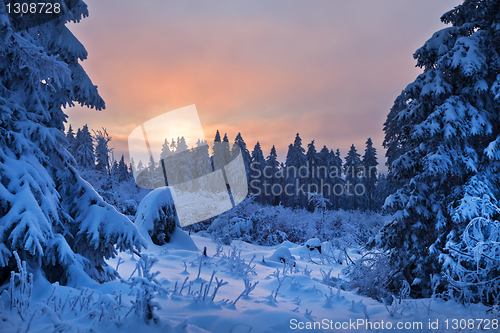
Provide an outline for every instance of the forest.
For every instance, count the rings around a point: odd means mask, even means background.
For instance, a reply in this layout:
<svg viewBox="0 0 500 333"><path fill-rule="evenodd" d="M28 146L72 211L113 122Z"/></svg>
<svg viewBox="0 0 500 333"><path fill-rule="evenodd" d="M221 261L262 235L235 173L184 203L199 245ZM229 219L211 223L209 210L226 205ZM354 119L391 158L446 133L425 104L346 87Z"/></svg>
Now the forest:
<svg viewBox="0 0 500 333"><path fill-rule="evenodd" d="M87 125L75 130L67 121L66 109L76 104L102 111L106 104L81 64L89 54L66 25L79 22L90 14L84 1L61 1L62 11L57 17L26 24L12 18L8 1L0 1L0 331L5 332L222 332L362 331L446 332L498 330L500 317L500 172L500 0L466 0L440 17L447 27L434 33L413 55L421 74L405 87L389 109L383 130L385 158L379 157L370 137L361 149L352 144L345 157L339 151L348 147L316 147L313 139L306 146L298 132L283 156L278 156L276 147L247 146L240 132L232 143L217 130L213 140L189 142L183 137L165 137L161 152L146 161L114 157L113 139L106 129L89 129ZM177 199L193 185L179 186L218 172L222 174L232 204L221 211L201 189L195 192L207 201L193 203L202 210L218 211L209 218L184 224ZM242 158L248 194L240 198L235 186L229 184L231 162ZM379 163L388 167L387 173L379 171Z"/></svg>

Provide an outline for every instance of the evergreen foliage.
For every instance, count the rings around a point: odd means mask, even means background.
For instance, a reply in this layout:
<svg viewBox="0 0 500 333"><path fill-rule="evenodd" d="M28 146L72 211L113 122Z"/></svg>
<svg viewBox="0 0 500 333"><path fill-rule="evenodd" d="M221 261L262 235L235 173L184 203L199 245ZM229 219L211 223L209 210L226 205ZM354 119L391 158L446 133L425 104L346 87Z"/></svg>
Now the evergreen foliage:
<svg viewBox="0 0 500 333"><path fill-rule="evenodd" d="M105 173L111 173L112 165L111 166L110 155L112 150L109 146L109 142L111 141L111 137L108 134L105 128L102 128L102 130L94 131L94 135L93 138L95 142L96 170Z"/></svg>
<svg viewBox="0 0 500 333"><path fill-rule="evenodd" d="M68 22L79 22L81 18L88 15L86 5L81 1L70 11L59 18L26 30L14 32L10 25L4 2L0 2L0 87L0 245L0 283L5 282L16 265L13 253L17 252L21 260L26 261L31 270L40 270L51 281L70 283L87 275L101 282L109 280L116 276L116 272L106 264L105 258L115 257L117 250L137 250L146 244L131 221L102 200L92 187L82 179L71 163L72 159L64 147L67 141L64 132L65 115L61 109L76 103L98 109L104 108L104 102L79 63L86 58L87 52L64 24ZM93 148L89 130L85 126L77 135L78 145L77 162L93 167Z"/></svg>
<svg viewBox="0 0 500 333"><path fill-rule="evenodd" d="M264 174L264 169L266 164L261 147L259 142L257 142L252 152L252 158L250 166L250 190L253 195L256 196L259 202L263 202L266 200L265 196L265 192L269 193L269 188L267 180Z"/></svg>
<svg viewBox="0 0 500 333"><path fill-rule="evenodd" d="M361 167L362 167L360 156L355 147L353 143L352 145L346 157L345 156L344 173L345 171L347 209L358 209L361 204L361 200L358 186L361 182L360 174L362 171Z"/></svg>
<svg viewBox="0 0 500 333"><path fill-rule="evenodd" d="M372 138L368 138L366 142L366 146L365 153L362 160L363 174L363 181L365 192L365 200L364 204L366 209L371 210L375 209L374 201L375 199L375 194L377 179L377 168L378 163L376 155L376 150L373 146Z"/></svg>
<svg viewBox="0 0 500 333"><path fill-rule="evenodd" d="M486 217L477 206L479 200L488 200L493 206L499 197L500 135L500 46L498 42L500 35L500 0L467 0L442 16L441 20L451 26L436 32L414 55L418 65L423 71L414 82L408 85L396 99L385 123L385 146L390 179L397 183L399 189L386 200L385 207L396 210L395 219L382 230L379 244L391 253L392 285L397 290L402 280L407 280L412 286L413 296L429 297L432 292L431 276L442 273L441 288L452 288L464 300L481 300L490 301L498 295L498 286L480 288L498 268L498 261L494 264L477 261L477 256L468 257L453 250L459 242L469 247L465 254L474 252L481 257L476 246L467 242L467 232L481 223L498 219L498 212L491 211ZM466 291L449 276L464 276L462 269L470 270L475 264L486 270L466 282L475 286ZM498 233L498 229L488 227L491 231ZM492 226L495 222L486 222Z"/></svg>
<svg viewBox="0 0 500 333"><path fill-rule="evenodd" d="M280 164L278 161L276 149L274 145L273 145L267 158L265 164L264 176L268 184L269 182L269 188L268 192L269 194L267 197L267 202L272 205L277 205L279 202L279 190L282 185L279 178L277 176L280 169ZM277 184L278 189L272 187Z"/></svg>
<svg viewBox="0 0 500 333"><path fill-rule="evenodd" d="M94 168L95 164L95 156L93 140L89 130L87 124L85 124L82 129L78 129L76 137L75 146L75 159L78 166L85 168Z"/></svg>

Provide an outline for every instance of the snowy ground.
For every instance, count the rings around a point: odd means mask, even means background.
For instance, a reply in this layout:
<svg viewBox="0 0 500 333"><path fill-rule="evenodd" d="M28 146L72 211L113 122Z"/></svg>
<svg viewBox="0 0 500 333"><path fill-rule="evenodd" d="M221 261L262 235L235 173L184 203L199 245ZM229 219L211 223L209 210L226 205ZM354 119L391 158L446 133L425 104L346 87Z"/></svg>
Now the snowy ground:
<svg viewBox="0 0 500 333"><path fill-rule="evenodd" d="M10 294L6 289L0 297L0 332L221 332L360 332L454 332L460 330L454 328L466 327L465 332L477 332L481 321L485 331L498 332L498 315L482 305L463 306L457 303L438 300L405 300L388 308L375 300L338 288L345 278L341 273L346 264L322 261L319 252L287 242L279 246L267 247L236 241L230 246L224 246L217 251L217 245L211 239L195 235L190 238L184 232L176 230L172 242L161 247L150 244L144 254L159 260L150 271L159 273L156 277L162 288L153 301L162 307L154 311L158 318L147 323L130 310L135 297L129 293L140 290L124 282L116 281L100 285L87 283L77 289L50 284L40 277L34 276L33 296L31 300L24 299L17 286L15 297L21 301L14 310L10 310ZM119 257L109 262L115 268L120 261L118 272L125 281L133 274L139 258L122 252ZM244 277L252 285L258 283L248 296L238 298L245 289ZM348 253L351 258L359 257L359 250L351 249ZM338 250L332 254L334 258L345 260ZM214 296L216 284L222 280L222 284ZM207 257L202 256L203 248L207 247ZM294 258L287 258L288 250ZM216 271L211 283L212 271ZM281 257L290 264L283 263Z"/></svg>

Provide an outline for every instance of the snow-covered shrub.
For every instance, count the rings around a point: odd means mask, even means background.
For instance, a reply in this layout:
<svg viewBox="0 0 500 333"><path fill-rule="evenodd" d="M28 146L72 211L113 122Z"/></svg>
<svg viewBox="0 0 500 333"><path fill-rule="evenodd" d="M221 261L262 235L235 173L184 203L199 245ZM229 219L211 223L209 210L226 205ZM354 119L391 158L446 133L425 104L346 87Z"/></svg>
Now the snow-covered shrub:
<svg viewBox="0 0 500 333"><path fill-rule="evenodd" d="M254 225L252 219L243 218L237 217L232 217L227 214L222 214L216 218L215 218L207 230L211 235L215 242L220 242L225 245L230 245L233 239L241 239L248 242L252 242L253 238L254 230Z"/></svg>
<svg viewBox="0 0 500 333"><path fill-rule="evenodd" d="M146 232L151 238L154 244L158 245L162 245L169 241L175 228L179 223L176 213L172 195L169 188L165 187L161 188L158 188L152 191L140 202L136 216L135 223L141 231Z"/></svg>
<svg viewBox="0 0 500 333"><path fill-rule="evenodd" d="M279 245L285 241L289 241L298 244L304 243L311 238L317 237L321 242L341 239L345 246L366 244L370 238L374 237L378 231L388 218L380 213L369 213L357 211L326 211L318 210L312 213L304 209L295 209L278 206L263 206L254 202L244 205L245 209L231 210L215 218L207 230L215 240L230 236L231 239L239 239L251 243L268 246Z"/></svg>
<svg viewBox="0 0 500 333"><path fill-rule="evenodd" d="M243 278L244 282L245 288L243 292L235 299L232 304L235 305L240 298L244 296L247 297L249 296L250 292L252 292L255 288L259 282L260 281L257 281L252 284L248 278L246 277Z"/></svg>
<svg viewBox="0 0 500 333"><path fill-rule="evenodd" d="M229 268L229 272L236 273L234 274L246 276L247 274L251 274L255 275L257 274L255 270L255 264L252 265L253 260L255 259L255 254L252 258L248 263L241 257L241 251L236 246L232 246L227 255L222 251L222 257L219 263L225 263Z"/></svg>
<svg viewBox="0 0 500 333"><path fill-rule="evenodd" d="M226 214L222 214L215 218L210 225L207 230L211 235L213 240L217 243L226 245L230 245L232 241L232 238L229 233L229 228L227 216Z"/></svg>
<svg viewBox="0 0 500 333"><path fill-rule="evenodd" d="M161 286L155 277L161 272L151 272L153 265L158 262L158 259L142 254L131 277L127 281L135 294L135 300L133 301L133 305L127 314L133 311L138 318L142 318L147 323L152 320L157 323L159 319L154 313L154 309L161 309L160 305L156 302L153 301L154 297L159 293L166 292Z"/></svg>
<svg viewBox="0 0 500 333"><path fill-rule="evenodd" d="M356 211L349 212L341 210L337 211L326 211L323 218L323 211L318 211L311 213L304 209L295 209L279 207L263 207L252 215L251 219L254 225L255 234L252 234L254 243L271 246L280 244L286 240L295 243L302 244L313 238L318 238L321 242L328 241L335 239L341 239L346 246L353 245L363 245L367 243L369 239L376 234L387 218L383 215L378 213L368 213Z"/></svg>
<svg viewBox="0 0 500 333"><path fill-rule="evenodd" d="M14 254L18 268L19 273L12 272L9 287L10 309L16 311L23 320L27 320L30 311L33 285L33 274L28 272L26 264L26 261L21 261L16 251Z"/></svg>
<svg viewBox="0 0 500 333"><path fill-rule="evenodd" d="M358 293L371 297L380 301L387 299L390 295L388 289L391 276L391 272L389 262L389 257L385 254L378 252L369 252L359 259L353 262L347 260L349 264L345 272L350 276L350 287L353 289L357 289Z"/></svg>
<svg viewBox="0 0 500 333"><path fill-rule="evenodd" d="M128 200L125 200L122 205L122 212L127 215L134 216L136 215L138 206L136 201L132 199Z"/></svg>
<svg viewBox="0 0 500 333"><path fill-rule="evenodd" d="M231 245L232 241L232 237L228 234L227 233L225 234L220 238L220 242L225 245Z"/></svg>
<svg viewBox="0 0 500 333"><path fill-rule="evenodd" d="M459 243L455 243L452 237L448 242L447 247L450 251L451 257L442 256L446 270L447 277L454 294L462 301L467 303L481 301L492 304L498 304L500 300L500 222L491 217L500 214L500 208L487 195L481 199L476 197L468 202L469 213L478 216L472 219L463 232ZM447 258L454 259L453 261L445 259ZM471 213L477 209L479 212Z"/></svg>
<svg viewBox="0 0 500 333"><path fill-rule="evenodd" d="M406 280L402 280L402 285L397 295L392 294L392 302L389 306L385 300L384 302L386 309L392 318L396 315L402 315L404 310L410 305L410 301L406 300L409 298L411 290L410 284Z"/></svg>

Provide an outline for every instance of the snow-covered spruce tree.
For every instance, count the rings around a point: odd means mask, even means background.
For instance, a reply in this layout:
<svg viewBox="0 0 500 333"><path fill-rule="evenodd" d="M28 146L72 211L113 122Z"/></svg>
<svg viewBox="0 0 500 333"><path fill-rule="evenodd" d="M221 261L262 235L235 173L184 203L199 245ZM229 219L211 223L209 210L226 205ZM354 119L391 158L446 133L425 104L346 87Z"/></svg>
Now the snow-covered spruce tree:
<svg viewBox="0 0 500 333"><path fill-rule="evenodd" d="M331 184L331 180L332 180L329 176L331 164L329 157L330 151L325 144L318 154L319 162L320 166L317 171L317 175L320 187L319 190L322 195L326 198L329 199L332 192L331 189L332 188ZM327 207L331 208L331 200L329 206Z"/></svg>
<svg viewBox="0 0 500 333"><path fill-rule="evenodd" d="M115 159L112 164L112 167L110 169L110 175L116 176L118 173L118 163Z"/></svg>
<svg viewBox="0 0 500 333"><path fill-rule="evenodd" d="M277 154L275 146L273 145L268 156L266 160L265 171L264 177L269 185L269 189L268 191L269 195L267 198L268 203L272 205L279 205L279 195L274 195L280 193L280 188L281 184L279 176L280 164L277 158ZM273 186L275 187L273 191Z"/></svg>
<svg viewBox="0 0 500 333"><path fill-rule="evenodd" d="M216 133L213 143L212 148L212 154L211 158L212 162L212 169L215 170L221 169L225 165L224 161L225 153L222 146L221 141L219 130L217 130Z"/></svg>
<svg viewBox="0 0 500 333"><path fill-rule="evenodd" d="M184 146L187 147L187 145L182 143L184 139L182 137L180 149L178 145L176 153L173 154L173 156L167 159L167 163L165 165L168 171L168 175L169 177L174 169L174 179L171 185L175 184L179 184L183 183L188 182L196 178L195 175L196 171L194 168L196 161L194 160L195 156L195 151L186 149L182 150Z"/></svg>
<svg viewBox="0 0 500 333"><path fill-rule="evenodd" d="M500 0L468 0L442 16L441 20L451 26L436 32L413 56L423 71L413 83L409 84L397 98L388 116L384 127L386 152L390 180L400 185L398 191L387 198L385 206L397 210L393 220L383 228L379 236L379 245L390 251L392 288L398 289L402 280L407 280L412 286L412 296L429 297L431 292L430 275L456 270L460 266L470 269L474 262L475 257L468 257L468 263L461 259L454 244L464 241L464 232L477 217L485 217L472 204L486 194L492 202L499 198L500 135ZM477 300L486 298L487 294L499 292L482 288L472 298ZM468 283L482 285L483 274ZM450 286L450 279L441 279L441 287ZM498 213L491 212L489 219L498 219ZM477 198L471 195L473 187L479 193ZM498 269L498 259L493 266Z"/></svg>
<svg viewBox="0 0 500 333"><path fill-rule="evenodd" d="M318 172L322 169L318 169L321 167L326 165L321 165L321 160L316 150L315 145L315 140L312 140L307 147L306 157L306 161L308 169L308 173L305 179L306 184L305 187L307 192L312 192L316 193L320 192L320 178ZM309 199L309 194L306 208L310 211L313 211L315 207Z"/></svg>
<svg viewBox="0 0 500 333"><path fill-rule="evenodd" d="M4 2L0 1L0 214L0 283L5 283L15 266L14 251L27 262L31 270L41 270L49 280L64 283L74 283L86 276L102 282L112 279L116 273L103 259L115 256L117 250L140 249L145 243L134 225L123 215L107 204L102 199L78 173L70 163L71 158L65 148L64 124L66 117L61 108L73 105L74 102L101 110L105 104L78 61L86 58L87 52L64 24L70 21L77 22L88 14L86 5L81 2L63 16L39 26L15 33L10 25Z"/></svg>
<svg viewBox="0 0 500 333"><path fill-rule="evenodd" d="M305 169L307 161L304 148L302 146L302 140L297 132L293 145L289 145L286 161L286 169L285 173L286 179L286 185L291 184L290 188L293 189L293 194L289 196L284 190L284 192L289 205L294 208L300 207L302 208L307 205L307 197L305 194L304 184L307 176L303 170L301 175L300 171Z"/></svg>
<svg viewBox="0 0 500 333"><path fill-rule="evenodd" d="M110 155L113 149L109 147L109 142L111 141L111 137L108 134L105 128L102 128L102 130L93 131L94 133L93 139L95 143L95 152L96 166L96 170L101 172L110 174L112 165L111 166Z"/></svg>
<svg viewBox="0 0 500 333"><path fill-rule="evenodd" d="M329 199L332 205L333 209L337 209L341 208L344 202L343 191L345 185L345 181L342 177L343 163L339 149L337 149L335 153L333 150L330 150L329 157L329 173L328 178L331 185Z"/></svg>
<svg viewBox="0 0 500 333"><path fill-rule="evenodd" d="M364 186L365 192L364 199L364 209L371 211L375 208L374 205L374 199L376 187L377 179L377 167L378 163L376 155L376 150L373 146L372 138L367 138L365 153L362 160L363 173L363 177L362 181Z"/></svg>
<svg viewBox="0 0 500 333"><path fill-rule="evenodd" d="M124 155L122 155L118 164L117 172L118 180L120 181L124 181L129 178L129 175L127 166L125 163L124 159Z"/></svg>
<svg viewBox="0 0 500 333"><path fill-rule="evenodd" d="M362 182L359 176L361 169L362 165L360 157L360 153L359 155L353 143L345 159L344 170L345 174L346 188L345 194L347 195L346 200L347 203L346 208L349 209L359 209L362 202L363 191L359 189Z"/></svg>
<svg viewBox="0 0 500 333"><path fill-rule="evenodd" d="M251 157L250 153L247 148L246 144L241 135L239 132L235 139L235 141L232 148L231 154L231 158L234 159L237 155L237 154L241 152L246 171L247 176L247 180L249 178L250 166L251 161Z"/></svg>
<svg viewBox="0 0 500 333"><path fill-rule="evenodd" d="M174 141L173 137L170 145L170 148L172 152L175 152L176 150L177 145L175 139Z"/></svg>
<svg viewBox="0 0 500 333"><path fill-rule="evenodd" d="M193 179L197 179L210 173L211 171L210 158L209 151L209 147L204 140L200 141L199 145L192 150L193 167L192 169L193 173L192 175ZM200 178L198 181L202 181Z"/></svg>
<svg viewBox="0 0 500 333"><path fill-rule="evenodd" d="M75 147L76 138L71 125L70 123L68 130L66 134L66 138L68 142L67 144L67 148L71 155L74 155L76 146Z"/></svg>
<svg viewBox="0 0 500 333"><path fill-rule="evenodd" d="M286 157L285 164L282 163L282 167L281 167L283 179L282 180L283 185L283 189L287 188L287 186L291 187L295 187L295 180L291 175L287 174L288 167L287 166L291 164L293 151L293 144L289 144ZM295 203L295 199L293 195L287 195L285 191L282 191L280 202L286 207L293 207Z"/></svg>
<svg viewBox="0 0 500 333"><path fill-rule="evenodd" d="M93 140L89 130L87 124L85 124L82 129L78 129L75 142L75 153L74 157L78 166L84 168L95 168L95 156Z"/></svg>
<svg viewBox="0 0 500 333"><path fill-rule="evenodd" d="M171 156L172 154L172 150L171 152L170 147L167 139L165 139L164 143L162 146L162 148L160 156L161 159L165 159Z"/></svg>
<svg viewBox="0 0 500 333"><path fill-rule="evenodd" d="M255 197L258 202L263 203L266 201L265 192L270 193L269 180L265 177L264 173L264 169L266 165L266 162L259 142L257 142L252 152L252 158L250 166L250 190Z"/></svg>
<svg viewBox="0 0 500 333"><path fill-rule="evenodd" d="M179 138L178 136L177 141L177 145L176 152L180 153L188 149L185 138L183 136ZM227 135L224 138L226 141L223 142L228 142L227 139Z"/></svg>

